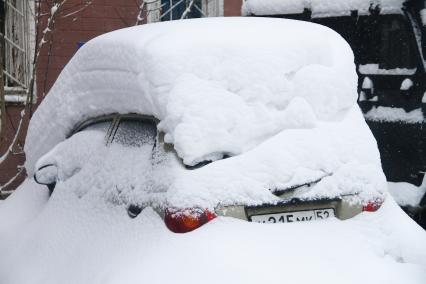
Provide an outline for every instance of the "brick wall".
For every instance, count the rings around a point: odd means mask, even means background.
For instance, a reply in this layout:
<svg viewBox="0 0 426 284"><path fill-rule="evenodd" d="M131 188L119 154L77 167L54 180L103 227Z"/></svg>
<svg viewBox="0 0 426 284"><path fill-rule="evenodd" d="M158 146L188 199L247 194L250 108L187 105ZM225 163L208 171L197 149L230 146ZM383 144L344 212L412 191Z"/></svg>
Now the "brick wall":
<svg viewBox="0 0 426 284"><path fill-rule="evenodd" d="M241 16L241 11L242 1L244 0L224 0L224 16Z"/></svg>
<svg viewBox="0 0 426 284"><path fill-rule="evenodd" d="M9 156L5 163L2 163L0 167L0 185L2 185L9 181L10 179L18 173L17 168L18 165L23 165L25 158L23 152L23 148L25 137L25 130L23 134L18 140L18 145ZM11 104L7 106L6 114L5 138L0 144L0 152L1 154L5 153L13 138L20 119L20 114L22 110L22 106L15 104ZM19 178L9 186L5 189L13 189L20 184L25 176L25 174L21 174ZM0 200L2 197L0 194Z"/></svg>

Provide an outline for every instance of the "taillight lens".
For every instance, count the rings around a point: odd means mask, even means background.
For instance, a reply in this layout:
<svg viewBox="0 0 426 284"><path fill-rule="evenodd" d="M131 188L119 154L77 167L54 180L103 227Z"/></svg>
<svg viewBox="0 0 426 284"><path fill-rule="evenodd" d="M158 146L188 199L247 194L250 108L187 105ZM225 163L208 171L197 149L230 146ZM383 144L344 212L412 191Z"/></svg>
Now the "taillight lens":
<svg viewBox="0 0 426 284"><path fill-rule="evenodd" d="M370 212L374 212L378 210L381 206L383 202L383 200L381 199L376 199L372 201L369 201L367 204L363 205L363 211Z"/></svg>
<svg viewBox="0 0 426 284"><path fill-rule="evenodd" d="M216 218L216 214L206 209L204 210L199 208L181 209L169 208L165 210L165 218L164 220L166 225L172 232L179 233L184 233L189 232L198 228L215 218Z"/></svg>

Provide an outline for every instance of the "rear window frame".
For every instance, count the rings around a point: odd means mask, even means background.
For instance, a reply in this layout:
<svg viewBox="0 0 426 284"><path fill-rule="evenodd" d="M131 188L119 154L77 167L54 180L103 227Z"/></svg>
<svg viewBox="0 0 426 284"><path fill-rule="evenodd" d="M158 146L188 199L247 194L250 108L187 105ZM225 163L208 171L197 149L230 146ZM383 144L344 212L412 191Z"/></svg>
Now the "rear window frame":
<svg viewBox="0 0 426 284"><path fill-rule="evenodd" d="M104 115L88 119L79 124L75 127L73 129L67 137L67 139L77 133L83 131L89 127L96 124L106 122L110 122L107 132L105 134L105 143L107 146L111 144L117 131L120 124L120 121L124 120L139 121L143 121L153 123L157 129L156 139L158 143L158 139L162 136L160 132L157 127L159 122L159 120L152 116L132 113L124 114L114 114Z"/></svg>

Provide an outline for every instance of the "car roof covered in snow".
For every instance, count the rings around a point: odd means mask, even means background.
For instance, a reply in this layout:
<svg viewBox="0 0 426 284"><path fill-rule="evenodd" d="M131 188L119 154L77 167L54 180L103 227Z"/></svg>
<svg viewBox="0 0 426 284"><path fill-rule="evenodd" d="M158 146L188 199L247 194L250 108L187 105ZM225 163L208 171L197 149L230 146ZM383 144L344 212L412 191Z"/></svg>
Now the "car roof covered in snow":
<svg viewBox="0 0 426 284"><path fill-rule="evenodd" d="M382 14L388 14L401 13L403 5L408 0L248 0L243 3L242 12L243 15L274 15L297 14L303 13L305 9L309 9L312 13L312 17L325 17L350 15L352 11L358 11L358 15L366 15L370 13L369 8L379 8Z"/></svg>
<svg viewBox="0 0 426 284"><path fill-rule="evenodd" d="M102 35L88 42L80 49L66 66L32 118L25 145L27 171L31 174L37 159L67 137L75 126L88 118L111 113L137 113L156 116L160 121L159 128L165 132L166 141L174 144L176 151L186 164L191 165L207 159L213 160L221 158L223 153L234 155L247 151L283 129L313 127L317 120L336 120L356 103L356 77L352 52L349 46L337 33L320 25L290 20L251 18L219 18L169 22L128 28Z"/></svg>

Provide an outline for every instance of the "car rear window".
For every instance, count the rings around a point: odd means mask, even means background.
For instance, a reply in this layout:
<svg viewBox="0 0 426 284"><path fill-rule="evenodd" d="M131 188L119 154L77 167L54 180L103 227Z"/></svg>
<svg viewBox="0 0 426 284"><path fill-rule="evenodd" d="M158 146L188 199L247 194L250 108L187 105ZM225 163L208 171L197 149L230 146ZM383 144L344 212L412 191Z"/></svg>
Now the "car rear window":
<svg viewBox="0 0 426 284"><path fill-rule="evenodd" d="M157 131L155 123L145 120L131 120L121 119L116 132L112 141L112 143L118 143L126 146L135 147L140 147L144 145L150 145L154 146L156 139Z"/></svg>
<svg viewBox="0 0 426 284"><path fill-rule="evenodd" d="M112 121L105 121L103 122L98 122L90 125L80 130L80 131L85 130L92 130L99 131L105 133L107 132L110 126L111 122Z"/></svg>

